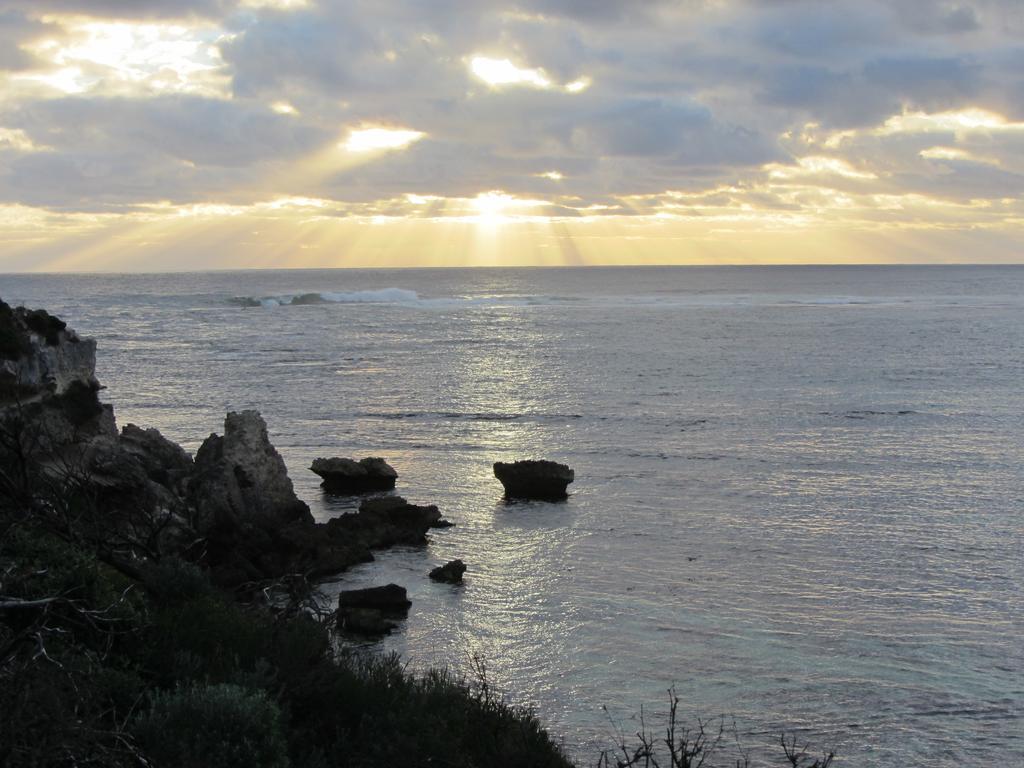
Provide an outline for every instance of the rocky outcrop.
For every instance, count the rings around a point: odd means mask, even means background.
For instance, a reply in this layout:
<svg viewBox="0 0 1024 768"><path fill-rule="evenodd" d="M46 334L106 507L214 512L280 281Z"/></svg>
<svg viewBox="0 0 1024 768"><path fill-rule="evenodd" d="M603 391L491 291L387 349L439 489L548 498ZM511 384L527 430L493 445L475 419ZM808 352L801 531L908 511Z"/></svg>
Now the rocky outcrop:
<svg viewBox="0 0 1024 768"><path fill-rule="evenodd" d="M339 595L337 618L339 628L351 633L366 635L379 635L389 633L396 625L396 620L403 618L411 605L405 588L394 583L383 586L352 590L343 590Z"/></svg>
<svg viewBox="0 0 1024 768"><path fill-rule="evenodd" d="M71 444L81 442L97 435L111 435L116 432L112 408L99 402L100 387L95 375L95 340L81 338L62 321L41 310L13 309L0 300L0 427L9 433L16 431L24 432L22 446L27 453L49 453Z"/></svg>
<svg viewBox="0 0 1024 768"><path fill-rule="evenodd" d="M450 583L462 583L464 572L468 569L461 559L455 559L442 566L438 566L429 572L429 578L435 581Z"/></svg>
<svg viewBox="0 0 1024 768"><path fill-rule="evenodd" d="M385 496L362 501L358 513L342 515L328 521L326 525L332 536L338 540L358 541L370 549L403 545L412 546L425 544L427 531L432 528L446 527L449 523L443 519L439 510L435 505L412 505L400 496Z"/></svg>
<svg viewBox="0 0 1024 768"><path fill-rule="evenodd" d="M92 391L99 388L95 375L96 342L92 339L82 339L62 321L42 310L30 310L20 307L12 309L0 300L0 381L6 391L15 390L25 400L45 395L60 396L76 385Z"/></svg>
<svg viewBox="0 0 1024 768"><path fill-rule="evenodd" d="M395 584L391 583L383 586L350 590L342 590L339 595L339 608L367 608L398 611L407 610L411 605L405 588Z"/></svg>
<svg viewBox="0 0 1024 768"><path fill-rule="evenodd" d="M78 465L70 478L75 488L89 499L89 508L103 517L107 526L119 532L126 542L134 542L147 553L179 554L187 550L198 538L188 522L189 512L184 500L167 477L165 468L152 457L134 453L124 441L115 436L100 435L80 446Z"/></svg>
<svg viewBox="0 0 1024 768"><path fill-rule="evenodd" d="M410 504L398 496L365 500L359 511L324 524L315 524L306 504L297 497L282 458L269 440L266 424L257 411L231 412L225 419L223 435L211 434L194 457L156 431L129 424L117 432L112 408L99 402L99 384L95 377L95 341L80 338L60 320L41 310L13 309L0 301L0 469L23 472L27 463L33 486L54 489L54 497L44 503L55 509L72 511L84 535L95 535L127 569L141 558L177 555L208 567L215 582L229 588L294 574L315 578L338 573L354 564L374 559L371 550L396 545L423 545L429 528L448 525L436 507ZM352 463L377 486L393 485L396 474L382 459L370 458Z"/></svg>
<svg viewBox="0 0 1024 768"><path fill-rule="evenodd" d="M194 469L194 463L191 456L179 445L167 439L155 428L143 429L133 424L129 424L122 428L120 435L121 446L130 454L138 459L145 469L150 479L184 496L187 492L187 485Z"/></svg>
<svg viewBox="0 0 1024 768"><path fill-rule="evenodd" d="M195 471L188 485L189 501L195 511L194 523L200 532L254 528L273 530L297 521L313 522L308 506L296 496L283 459L270 442L265 421L256 410L227 413L223 436L212 434L202 444L195 457Z"/></svg>
<svg viewBox="0 0 1024 768"><path fill-rule="evenodd" d="M381 457L368 457L357 461L347 458L335 457L333 458L318 458L314 460L310 469L322 478L322 486L326 492L334 494L353 494L394 489L398 473Z"/></svg>
<svg viewBox="0 0 1024 768"><path fill-rule="evenodd" d="M372 550L399 545L424 545L428 529L446 525L437 507L411 504L401 497L389 496L364 500L357 513L343 515L322 524L314 523L307 507L295 495L281 457L269 442L264 421L255 411L228 414L223 438L213 434L198 451L187 494L196 529L206 540L205 556L221 584L229 585L301 572L315 578L343 571L352 565L373 559ZM151 453L167 454L167 460L184 466L155 435L145 439ZM133 439L143 443L142 437L133 431Z"/></svg>
<svg viewBox="0 0 1024 768"><path fill-rule="evenodd" d="M504 487L506 496L512 498L551 500L564 499L567 495L567 486L574 481L574 471L566 465L546 460L525 460L512 463L497 462L493 466L494 473Z"/></svg>

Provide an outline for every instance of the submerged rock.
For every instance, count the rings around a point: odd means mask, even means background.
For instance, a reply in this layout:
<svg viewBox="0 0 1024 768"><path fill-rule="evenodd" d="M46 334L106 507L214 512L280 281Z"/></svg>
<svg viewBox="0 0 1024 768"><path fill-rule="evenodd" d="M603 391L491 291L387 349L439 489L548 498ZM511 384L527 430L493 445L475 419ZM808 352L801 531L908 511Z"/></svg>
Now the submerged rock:
<svg viewBox="0 0 1024 768"><path fill-rule="evenodd" d="M398 473L381 457L368 457L357 461L346 458L316 458L309 468L323 479L322 487L329 493L342 494L351 494L394 489Z"/></svg>
<svg viewBox="0 0 1024 768"><path fill-rule="evenodd" d="M461 559L455 559L442 566L438 566L429 572L429 578L436 581L451 583L461 583L463 579L463 575L467 568Z"/></svg>
<svg viewBox="0 0 1024 768"><path fill-rule="evenodd" d="M567 496L567 486L574 481L574 471L566 465L546 460L525 460L512 463L497 462L493 466L494 474L504 486L506 496L513 498L540 499L545 500L562 499Z"/></svg>

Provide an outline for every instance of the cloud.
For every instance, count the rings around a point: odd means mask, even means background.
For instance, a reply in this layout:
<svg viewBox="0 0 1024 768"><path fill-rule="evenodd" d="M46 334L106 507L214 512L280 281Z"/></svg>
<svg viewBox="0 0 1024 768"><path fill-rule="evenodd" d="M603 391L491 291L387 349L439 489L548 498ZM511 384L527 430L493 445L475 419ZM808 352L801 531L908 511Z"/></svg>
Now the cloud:
<svg viewBox="0 0 1024 768"><path fill-rule="evenodd" d="M901 57L897 58L881 58L868 62L864 69L865 79L869 85L900 98L903 103L931 110L947 109L969 103L978 96L982 82L982 67L959 58L949 57Z"/></svg>
<svg viewBox="0 0 1024 768"><path fill-rule="evenodd" d="M951 206L1021 196L1020 135L997 124L1022 120L1023 21L1011 0L642 0L484 0L470 4L453 0L138 0L10 0L0 17L0 201L60 211L164 211L163 205L249 206L284 196L328 201L329 215L415 215L450 210L491 191L543 203L534 209L557 218L672 216L728 217L735 206L774 223L811 221L829 211L868 209L873 199L933 196ZM947 122L974 109L997 117L982 131ZM362 153L345 149L352 136L365 137ZM895 129L917 121L935 130Z"/></svg>
<svg viewBox="0 0 1024 768"><path fill-rule="evenodd" d="M258 105L190 96L171 96L147 99L67 97L47 100L3 114L2 120L16 130L36 151L12 146L13 152L0 152L0 197L6 201L62 209L95 210L167 200L194 202L212 199L251 200L264 193L278 169L330 142L334 136Z"/></svg>
<svg viewBox="0 0 1024 768"><path fill-rule="evenodd" d="M23 46L42 36L56 31L55 26L29 17L24 13L15 9L0 11L0 70L23 70L32 68L40 63L37 57Z"/></svg>
<svg viewBox="0 0 1024 768"><path fill-rule="evenodd" d="M100 18L135 19L168 18L186 18L192 16L219 17L236 6L237 0L132 0L128 3L124 0L7 0L5 5L28 13L75 14Z"/></svg>

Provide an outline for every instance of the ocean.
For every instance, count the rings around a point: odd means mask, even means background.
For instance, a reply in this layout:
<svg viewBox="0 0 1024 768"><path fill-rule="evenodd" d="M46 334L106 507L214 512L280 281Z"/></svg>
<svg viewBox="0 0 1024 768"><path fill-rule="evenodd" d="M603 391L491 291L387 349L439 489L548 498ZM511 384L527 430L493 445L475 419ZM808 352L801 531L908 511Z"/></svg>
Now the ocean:
<svg viewBox="0 0 1024 768"><path fill-rule="evenodd" d="M99 342L98 375L120 423L153 426L193 451L231 409L259 409L302 497L320 520L355 509L356 499L325 497L308 467L314 457L383 455L399 472L397 492L416 503L435 503L457 527L433 532L428 548L391 550L324 587L330 597L342 588L395 581L407 587L414 605L404 626L374 647L400 652L413 668L437 664L468 673L474 653L485 659L491 683L515 702L531 705L580 764L592 764L619 729L638 729L640 709L655 726L674 686L685 721L723 717L757 762L784 729L853 767L1024 765L1024 268L940 266L261 271L149 275L0 275L0 298L48 309ZM568 462L577 472L568 502L505 503L490 465L522 457ZM437 585L425 577L430 568L458 556L469 565L464 586Z"/></svg>

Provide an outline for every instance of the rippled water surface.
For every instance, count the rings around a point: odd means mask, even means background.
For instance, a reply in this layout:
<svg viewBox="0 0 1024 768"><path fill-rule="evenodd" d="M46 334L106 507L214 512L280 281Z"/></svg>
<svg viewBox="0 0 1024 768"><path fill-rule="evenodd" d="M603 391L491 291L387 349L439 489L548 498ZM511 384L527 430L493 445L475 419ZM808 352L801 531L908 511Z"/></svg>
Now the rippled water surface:
<svg viewBox="0 0 1024 768"><path fill-rule="evenodd" d="M530 702L582 763L592 762L612 733L603 705L629 731L640 705L661 710L666 687L675 684L687 717L727 715L755 756L784 726L857 766L1024 765L1024 268L925 268L747 268L262 272L137 276L0 276L0 297L49 308L100 343L99 375L121 422L155 426L193 451L229 409L259 408L302 496L321 519L352 509L353 499L325 499L307 465L320 455L384 455L400 472L398 492L417 503L437 503L457 527L435 533L426 549L392 551L344 576L343 585L399 581L415 603L406 625L382 644L418 664L444 664L465 671L471 653L483 654L494 682L518 702ZM570 463L578 473L569 502L505 505L490 469L492 461L541 456ZM470 566L463 587L434 584L424 577L430 567L456 556Z"/></svg>

